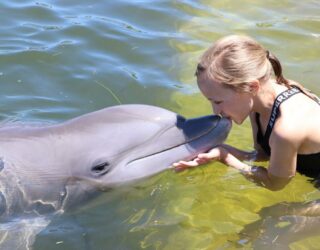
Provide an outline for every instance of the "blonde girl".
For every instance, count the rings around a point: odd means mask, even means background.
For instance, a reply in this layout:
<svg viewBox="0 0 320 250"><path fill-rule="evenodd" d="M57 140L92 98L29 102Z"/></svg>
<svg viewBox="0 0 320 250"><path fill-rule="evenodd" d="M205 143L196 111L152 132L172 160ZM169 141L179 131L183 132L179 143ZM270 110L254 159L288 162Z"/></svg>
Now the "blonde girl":
<svg viewBox="0 0 320 250"><path fill-rule="evenodd" d="M318 178L320 174L320 103L318 98L305 89L298 83L283 77L281 64L275 56L250 37L233 35L220 39L203 54L197 67L196 74L199 89L212 105L214 112L230 119L238 124L242 124L245 118L250 117L254 141L254 151L248 152L235 148L229 145L222 145L200 155L192 161L181 161L173 165L178 171L191 167L195 167L213 160L217 160L242 172L246 177L271 190L281 190L294 177L297 171L313 178ZM250 166L242 161L268 161L270 167Z"/></svg>

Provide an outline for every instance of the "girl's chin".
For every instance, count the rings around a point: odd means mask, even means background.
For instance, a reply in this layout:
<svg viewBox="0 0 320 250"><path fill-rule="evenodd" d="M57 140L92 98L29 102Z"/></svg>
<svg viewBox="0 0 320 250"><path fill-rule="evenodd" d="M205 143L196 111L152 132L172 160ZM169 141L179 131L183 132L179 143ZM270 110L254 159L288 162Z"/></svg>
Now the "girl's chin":
<svg viewBox="0 0 320 250"><path fill-rule="evenodd" d="M232 118L231 119L232 121L238 125L240 125L245 121L243 120L236 120Z"/></svg>

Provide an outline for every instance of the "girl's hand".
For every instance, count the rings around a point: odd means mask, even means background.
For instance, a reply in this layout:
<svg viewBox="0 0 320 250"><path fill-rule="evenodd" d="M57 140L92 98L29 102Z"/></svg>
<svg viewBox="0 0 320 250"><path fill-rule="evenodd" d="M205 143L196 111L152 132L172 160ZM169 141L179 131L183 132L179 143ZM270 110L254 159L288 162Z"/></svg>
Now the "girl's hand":
<svg viewBox="0 0 320 250"><path fill-rule="evenodd" d="M176 163L173 164L174 169L177 171L182 171L188 168L190 168L197 167L197 166L205 164L211 161L216 160L224 162L224 157L226 154L226 149L222 147L217 147L212 149L206 153L202 153L197 156L196 158L191 161L180 161Z"/></svg>

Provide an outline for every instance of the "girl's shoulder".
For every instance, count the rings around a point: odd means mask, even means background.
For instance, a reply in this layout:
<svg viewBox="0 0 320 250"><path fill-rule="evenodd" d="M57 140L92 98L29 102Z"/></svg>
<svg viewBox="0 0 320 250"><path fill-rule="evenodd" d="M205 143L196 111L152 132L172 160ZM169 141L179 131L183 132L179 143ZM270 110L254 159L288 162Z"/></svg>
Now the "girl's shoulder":
<svg viewBox="0 0 320 250"><path fill-rule="evenodd" d="M308 96L302 93L292 97L285 102L281 104L280 109L280 114L275 125L273 129L274 134L282 138L287 138L294 141L299 141L306 137L310 133L314 133L314 127L320 127L320 106L313 100Z"/></svg>

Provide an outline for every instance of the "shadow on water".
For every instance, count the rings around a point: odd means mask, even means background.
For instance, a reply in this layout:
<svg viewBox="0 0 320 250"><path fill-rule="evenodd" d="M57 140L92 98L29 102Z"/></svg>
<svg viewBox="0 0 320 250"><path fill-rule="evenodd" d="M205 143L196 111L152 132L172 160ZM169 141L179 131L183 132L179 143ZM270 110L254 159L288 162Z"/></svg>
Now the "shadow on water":
<svg viewBox="0 0 320 250"><path fill-rule="evenodd" d="M279 203L262 209L258 212L260 219L250 224L246 225L240 233L241 238L238 242L240 246L245 246L247 242L255 249L270 249L270 245L275 249L291 249L290 245L301 240L320 235L320 200L309 202L293 202L289 203L285 202Z"/></svg>

